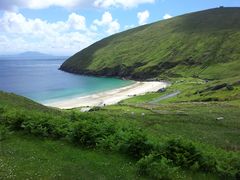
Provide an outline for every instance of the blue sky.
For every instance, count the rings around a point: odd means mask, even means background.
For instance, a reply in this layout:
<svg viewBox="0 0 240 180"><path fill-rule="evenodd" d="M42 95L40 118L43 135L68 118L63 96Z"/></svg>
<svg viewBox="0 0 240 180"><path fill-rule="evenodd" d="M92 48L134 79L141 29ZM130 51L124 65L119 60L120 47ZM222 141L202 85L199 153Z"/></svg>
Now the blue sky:
<svg viewBox="0 0 240 180"><path fill-rule="evenodd" d="M232 7L240 7L240 0L153 0L0 0L0 54L11 54L26 51L37 51L59 55L71 55L84 48L94 42L112 34L120 32L130 28L165 19L187 13L221 6Z"/></svg>

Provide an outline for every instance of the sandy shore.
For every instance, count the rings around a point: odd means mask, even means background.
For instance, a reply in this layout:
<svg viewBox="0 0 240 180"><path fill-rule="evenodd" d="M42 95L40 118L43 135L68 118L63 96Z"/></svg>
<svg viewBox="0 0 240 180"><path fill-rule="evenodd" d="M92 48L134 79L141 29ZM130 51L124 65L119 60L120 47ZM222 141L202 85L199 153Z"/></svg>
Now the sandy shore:
<svg viewBox="0 0 240 180"><path fill-rule="evenodd" d="M117 89L107 91L91 95L79 97L74 98L65 100L60 100L52 103L44 104L47 106L55 107L63 109L67 109L79 107L83 107L90 106L90 107L97 106L110 105L115 104L121 101L122 100L129 98L135 95L140 95L144 94L148 92L155 92L162 88L165 88L168 84L164 82L152 81L154 82L137 82L131 85Z"/></svg>

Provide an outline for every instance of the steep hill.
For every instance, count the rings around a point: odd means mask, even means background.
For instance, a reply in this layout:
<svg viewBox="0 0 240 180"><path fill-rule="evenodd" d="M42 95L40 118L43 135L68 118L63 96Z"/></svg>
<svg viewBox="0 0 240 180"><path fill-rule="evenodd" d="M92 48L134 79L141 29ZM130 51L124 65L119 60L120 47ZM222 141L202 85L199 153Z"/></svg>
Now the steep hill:
<svg viewBox="0 0 240 180"><path fill-rule="evenodd" d="M124 77L132 79L166 78L179 77L197 77L209 79L217 79L230 78L239 75L240 63L240 8L217 8L184 15L139 27L120 33L113 35L95 43L71 57L59 68L62 70L73 73L102 76L109 76Z"/></svg>

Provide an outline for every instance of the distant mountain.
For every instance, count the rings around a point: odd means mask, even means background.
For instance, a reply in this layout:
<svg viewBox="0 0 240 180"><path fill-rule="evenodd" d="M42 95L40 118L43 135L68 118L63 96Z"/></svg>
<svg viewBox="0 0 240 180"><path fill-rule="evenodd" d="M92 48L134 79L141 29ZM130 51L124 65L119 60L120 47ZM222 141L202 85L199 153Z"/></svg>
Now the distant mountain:
<svg viewBox="0 0 240 180"><path fill-rule="evenodd" d="M240 8L226 8L222 7L220 8L212 9L188 14L131 29L127 31L113 35L95 43L71 57L62 65L60 69L69 72L80 74L103 76L109 76L122 77L134 79L168 78L181 77L197 77L211 79L216 79L228 77L234 77L239 75L240 65Z"/></svg>
<svg viewBox="0 0 240 180"><path fill-rule="evenodd" d="M3 59L56 59L60 58L63 59L68 57L66 56L56 56L43 53L34 51L26 51L28 52L19 53L21 54L7 55L0 55L0 58Z"/></svg>
<svg viewBox="0 0 240 180"><path fill-rule="evenodd" d="M42 53L34 51L26 51L28 52L24 52L17 55L18 57L29 58L52 58L55 56L51 55Z"/></svg>

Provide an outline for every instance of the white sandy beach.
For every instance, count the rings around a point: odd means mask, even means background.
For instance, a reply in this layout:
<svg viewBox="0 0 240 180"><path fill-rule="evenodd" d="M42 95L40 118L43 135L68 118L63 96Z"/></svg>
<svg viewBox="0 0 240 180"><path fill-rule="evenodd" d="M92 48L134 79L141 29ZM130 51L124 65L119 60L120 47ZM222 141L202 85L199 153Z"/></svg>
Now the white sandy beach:
<svg viewBox="0 0 240 180"><path fill-rule="evenodd" d="M168 87L166 86L169 85L165 82L154 81L150 82L137 82L131 85L117 89L107 91L91 95L72 98L73 99L61 100L46 104L44 105L48 106L55 107L63 109L69 109L79 107L84 107L88 106L90 107L97 106L110 105L115 104L121 101L122 100L129 98L135 95L142 95L148 92L155 92L162 88Z"/></svg>

